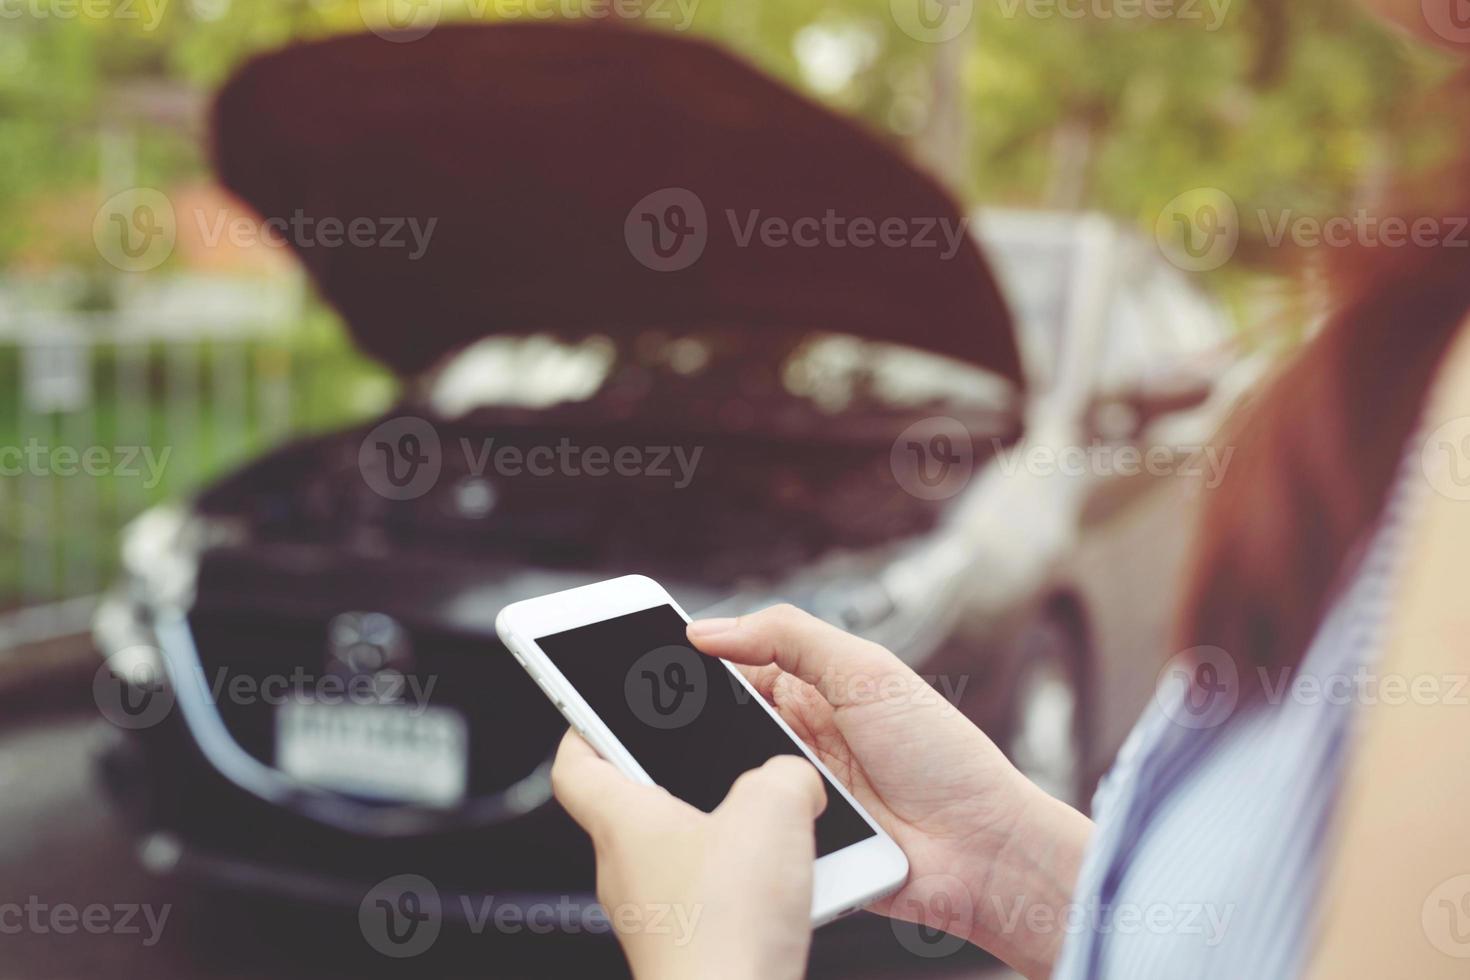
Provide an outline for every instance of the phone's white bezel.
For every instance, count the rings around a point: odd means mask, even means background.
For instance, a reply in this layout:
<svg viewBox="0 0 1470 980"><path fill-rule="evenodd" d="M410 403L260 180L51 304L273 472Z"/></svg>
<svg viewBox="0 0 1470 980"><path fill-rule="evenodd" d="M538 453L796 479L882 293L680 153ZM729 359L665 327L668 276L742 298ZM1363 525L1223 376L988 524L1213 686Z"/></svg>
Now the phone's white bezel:
<svg viewBox="0 0 1470 980"><path fill-rule="evenodd" d="M654 781L537 644L537 638L664 605L672 606L686 622L691 619L661 585L645 576L630 575L514 603L501 610L496 620L497 632L509 650L573 726L603 756L631 778L650 785ZM908 875L908 859L893 841L740 673L726 662L724 666L777 723L800 750L872 828L874 836L815 860L812 921L816 927L889 894L902 885Z"/></svg>

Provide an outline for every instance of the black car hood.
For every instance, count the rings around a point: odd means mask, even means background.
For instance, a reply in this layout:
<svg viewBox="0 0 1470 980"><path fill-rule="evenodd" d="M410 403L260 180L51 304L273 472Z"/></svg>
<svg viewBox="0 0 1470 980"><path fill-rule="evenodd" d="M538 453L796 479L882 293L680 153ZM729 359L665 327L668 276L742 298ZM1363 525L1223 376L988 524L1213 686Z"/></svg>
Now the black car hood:
<svg viewBox="0 0 1470 980"><path fill-rule="evenodd" d="M710 43L619 26L539 23L442 27L410 43L366 34L298 45L255 59L238 71L218 96L214 116L215 161L226 188L283 230L295 251L363 349L404 375L421 370L467 343L492 334L628 334L646 328L738 328L762 344L821 330L896 341L971 361L1019 381L1020 369L1008 312L971 235L944 237L965 227L963 212L938 184L885 142L786 88ZM672 269L640 239L660 220L698 228L703 208L704 249L683 268ZM769 245L755 228L768 218L789 229L803 218L802 244ZM338 243L323 221L332 218L372 230ZM887 246L868 230L887 220L910 244Z"/></svg>

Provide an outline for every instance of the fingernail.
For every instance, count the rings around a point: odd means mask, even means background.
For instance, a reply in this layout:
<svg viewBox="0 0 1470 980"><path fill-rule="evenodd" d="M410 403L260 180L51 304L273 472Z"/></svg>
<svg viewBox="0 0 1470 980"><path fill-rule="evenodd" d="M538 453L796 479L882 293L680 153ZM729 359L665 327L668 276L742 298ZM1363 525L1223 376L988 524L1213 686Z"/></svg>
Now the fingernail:
<svg viewBox="0 0 1470 980"><path fill-rule="evenodd" d="M737 619L727 617L696 620L690 623L687 628L687 635L691 638L702 638L729 631L735 627Z"/></svg>

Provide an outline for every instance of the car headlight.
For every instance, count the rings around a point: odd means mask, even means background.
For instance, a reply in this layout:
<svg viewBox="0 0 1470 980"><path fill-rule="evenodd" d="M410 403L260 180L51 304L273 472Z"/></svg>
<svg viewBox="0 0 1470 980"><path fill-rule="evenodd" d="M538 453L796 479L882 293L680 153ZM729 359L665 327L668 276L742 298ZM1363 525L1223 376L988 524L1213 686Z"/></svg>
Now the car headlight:
<svg viewBox="0 0 1470 980"><path fill-rule="evenodd" d="M148 509L123 528L120 543L122 579L103 597L93 618L93 642L116 678L134 686L151 686L162 682L165 671L153 627L155 614L160 607L183 608L191 600L196 579L200 524L185 506L169 504Z"/></svg>
<svg viewBox="0 0 1470 980"><path fill-rule="evenodd" d="M192 594L197 570L197 523L183 506L163 505L146 510L123 529L121 540L121 561L129 590L145 601L184 605Z"/></svg>

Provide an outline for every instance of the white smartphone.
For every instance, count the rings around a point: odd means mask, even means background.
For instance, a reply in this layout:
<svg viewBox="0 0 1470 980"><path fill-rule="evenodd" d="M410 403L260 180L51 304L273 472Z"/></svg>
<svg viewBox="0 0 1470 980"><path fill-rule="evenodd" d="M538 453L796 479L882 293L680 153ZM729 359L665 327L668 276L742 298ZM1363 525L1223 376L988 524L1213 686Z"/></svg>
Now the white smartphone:
<svg viewBox="0 0 1470 980"><path fill-rule="evenodd" d="M603 756L635 780L660 786L706 813L716 808L739 775L778 754L802 754L816 766L826 784L828 804L815 826L817 851L811 916L814 927L830 921L897 890L908 876L906 855L851 796L738 671L725 662L694 650L685 635L689 618L667 592L649 577L632 575L527 600L505 607L497 617L497 632L507 647L578 732Z"/></svg>

